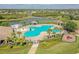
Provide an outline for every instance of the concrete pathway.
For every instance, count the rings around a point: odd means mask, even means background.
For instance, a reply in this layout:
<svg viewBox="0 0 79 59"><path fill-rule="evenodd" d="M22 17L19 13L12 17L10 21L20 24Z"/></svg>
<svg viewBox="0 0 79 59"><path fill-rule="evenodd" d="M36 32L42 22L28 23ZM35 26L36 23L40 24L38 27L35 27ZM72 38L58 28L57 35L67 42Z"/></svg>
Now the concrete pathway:
<svg viewBox="0 0 79 59"><path fill-rule="evenodd" d="M39 43L35 43L37 44L33 44L31 48L28 53L29 54L35 54L36 51L38 47Z"/></svg>

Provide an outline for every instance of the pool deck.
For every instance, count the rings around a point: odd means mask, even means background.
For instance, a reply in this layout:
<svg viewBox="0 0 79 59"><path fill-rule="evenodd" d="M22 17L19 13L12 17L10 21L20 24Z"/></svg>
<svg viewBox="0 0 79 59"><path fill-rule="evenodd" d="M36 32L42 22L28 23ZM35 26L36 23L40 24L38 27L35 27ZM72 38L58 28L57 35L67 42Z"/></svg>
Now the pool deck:
<svg viewBox="0 0 79 59"><path fill-rule="evenodd" d="M28 31L30 26L33 26L38 27L44 25L52 25L56 27L61 28L61 26L53 24L40 24L36 25L31 25L25 26L21 28L17 29L17 31L21 31L23 33ZM39 36L31 37L26 37L27 40L33 40L31 41L36 40L41 40L45 38L48 34L47 32L41 32Z"/></svg>

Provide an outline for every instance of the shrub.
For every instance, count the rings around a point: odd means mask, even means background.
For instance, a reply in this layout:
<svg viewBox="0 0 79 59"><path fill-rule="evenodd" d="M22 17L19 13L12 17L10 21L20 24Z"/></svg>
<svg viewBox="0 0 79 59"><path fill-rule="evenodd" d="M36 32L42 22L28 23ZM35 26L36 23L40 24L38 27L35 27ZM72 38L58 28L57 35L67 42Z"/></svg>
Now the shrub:
<svg viewBox="0 0 79 59"><path fill-rule="evenodd" d="M7 22L0 22L0 26L8 26L11 25Z"/></svg>
<svg viewBox="0 0 79 59"><path fill-rule="evenodd" d="M4 17L0 15L0 19L6 19Z"/></svg>

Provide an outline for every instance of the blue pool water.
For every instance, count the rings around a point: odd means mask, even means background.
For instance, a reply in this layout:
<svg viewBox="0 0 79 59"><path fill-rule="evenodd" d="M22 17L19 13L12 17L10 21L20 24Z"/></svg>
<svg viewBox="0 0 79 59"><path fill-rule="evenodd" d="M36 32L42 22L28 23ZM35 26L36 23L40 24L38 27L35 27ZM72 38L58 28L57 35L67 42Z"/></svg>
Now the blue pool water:
<svg viewBox="0 0 79 59"><path fill-rule="evenodd" d="M23 36L28 37L32 37L40 35L40 33L48 30L50 28L55 26L49 25L42 25L44 26L36 27L31 26L33 27L29 27L30 30L26 32L25 32ZM60 30L54 29L56 30L52 30L52 32L56 32L54 33L59 32L60 32Z"/></svg>

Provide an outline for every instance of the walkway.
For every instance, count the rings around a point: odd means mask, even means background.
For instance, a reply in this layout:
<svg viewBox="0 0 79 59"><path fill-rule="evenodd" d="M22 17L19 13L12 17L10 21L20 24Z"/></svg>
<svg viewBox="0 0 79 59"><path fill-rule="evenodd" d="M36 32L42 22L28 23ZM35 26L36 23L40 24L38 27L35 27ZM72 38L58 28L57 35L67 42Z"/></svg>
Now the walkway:
<svg viewBox="0 0 79 59"><path fill-rule="evenodd" d="M39 43L35 43L37 44L33 44L31 48L28 53L28 54L32 54L36 53L36 51L38 47Z"/></svg>

